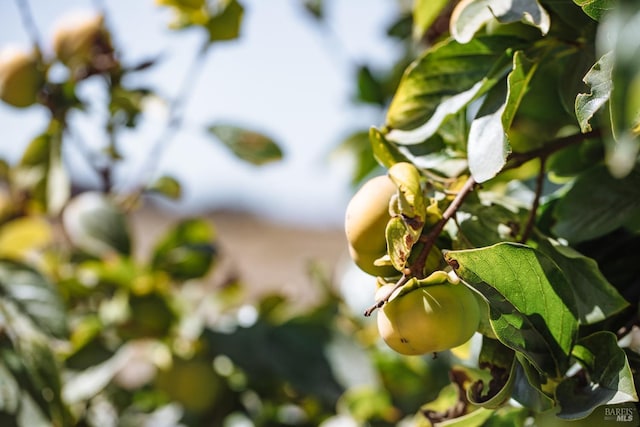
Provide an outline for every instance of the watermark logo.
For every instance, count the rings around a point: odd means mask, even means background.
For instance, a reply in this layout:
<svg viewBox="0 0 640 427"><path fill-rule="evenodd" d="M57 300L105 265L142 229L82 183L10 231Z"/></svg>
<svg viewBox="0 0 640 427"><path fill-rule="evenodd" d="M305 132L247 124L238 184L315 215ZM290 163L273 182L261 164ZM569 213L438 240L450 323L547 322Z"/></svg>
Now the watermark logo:
<svg viewBox="0 0 640 427"><path fill-rule="evenodd" d="M637 411L633 408L629 407L604 407L604 420L609 421L624 422L633 423L635 419L635 415L637 415Z"/></svg>

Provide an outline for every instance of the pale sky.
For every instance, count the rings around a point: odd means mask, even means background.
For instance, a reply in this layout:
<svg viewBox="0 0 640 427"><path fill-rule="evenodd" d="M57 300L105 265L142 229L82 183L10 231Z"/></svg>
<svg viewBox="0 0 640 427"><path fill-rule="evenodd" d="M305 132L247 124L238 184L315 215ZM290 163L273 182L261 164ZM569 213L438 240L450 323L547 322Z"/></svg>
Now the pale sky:
<svg viewBox="0 0 640 427"><path fill-rule="evenodd" d="M160 171L174 175L185 185L180 209L242 207L276 220L308 225L341 225L351 190L349 186L349 158L328 160L328 153L351 131L381 124L381 111L360 106L355 109L351 100L354 82L352 64L354 60L385 66L394 62L401 50L385 37L384 30L397 13L397 0L330 0L329 19L339 42L325 36L303 12L300 2L293 0L243 0L245 16L240 40L213 46L202 74L198 78L194 95L187 104L185 127L171 141L163 155ZM181 33L169 32L165 26L171 17L148 0L128 1L107 1L109 23L114 30L116 44L124 47L125 59L134 61L164 53L164 59L154 71L139 76L144 82L158 88L161 95L172 97L198 45L201 34L192 31ZM201 129L214 122L231 122L264 132L278 141L285 151L285 161L257 168L237 160L223 147ZM39 107L21 110L0 105L0 155L11 161L17 160L26 143L45 126L46 115ZM121 144L130 161L117 173L121 183L130 183L136 169L163 128L163 109L149 109L148 119L138 132L123 136ZM46 46L57 19L75 9L90 10L92 3L88 0L29 0ZM15 1L5 0L0 5L0 46L10 42L28 46L28 38L22 27ZM74 121L74 128L89 145L100 146L105 138L95 132L91 122L100 114ZM66 148L66 160L75 166L77 176L85 176L73 148ZM100 99L101 92L89 84L81 94L86 99Z"/></svg>

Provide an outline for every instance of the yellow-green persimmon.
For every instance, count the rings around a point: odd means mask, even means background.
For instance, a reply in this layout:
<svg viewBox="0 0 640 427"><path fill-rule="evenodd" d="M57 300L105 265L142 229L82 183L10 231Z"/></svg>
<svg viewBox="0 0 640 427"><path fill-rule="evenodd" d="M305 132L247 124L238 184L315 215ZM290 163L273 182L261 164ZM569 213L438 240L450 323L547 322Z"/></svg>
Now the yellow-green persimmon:
<svg viewBox="0 0 640 427"><path fill-rule="evenodd" d="M44 74L40 68L37 56L34 52L25 51L14 47L7 47L0 52L0 99L10 105L20 108L31 106L37 101L38 93L41 89L45 81Z"/></svg>
<svg viewBox="0 0 640 427"><path fill-rule="evenodd" d="M447 350L462 344L471 338L478 328L480 319L480 309L474 293L462 283L451 283L447 278L447 273L438 271L419 282L414 279L394 294L388 302L378 311L377 324L379 333L388 346L399 353L407 355L419 355ZM386 285L378 290L377 295L387 291Z"/></svg>

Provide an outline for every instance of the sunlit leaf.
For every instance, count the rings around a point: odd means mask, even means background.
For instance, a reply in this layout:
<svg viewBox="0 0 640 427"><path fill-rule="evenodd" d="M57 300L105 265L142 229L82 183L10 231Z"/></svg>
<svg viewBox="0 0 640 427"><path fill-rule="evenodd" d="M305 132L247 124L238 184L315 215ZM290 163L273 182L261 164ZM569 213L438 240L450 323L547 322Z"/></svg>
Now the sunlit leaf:
<svg viewBox="0 0 640 427"><path fill-rule="evenodd" d="M568 367L570 351L578 330L577 310L572 292L563 273L551 259L530 247L511 243L503 243L488 247L468 250L446 252L445 258L463 280L481 293L490 305L490 322L499 340L509 347L522 354L535 365L538 370L552 377L561 377ZM529 298L534 293L538 298Z"/></svg>
<svg viewBox="0 0 640 427"><path fill-rule="evenodd" d="M508 36L484 36L475 39L464 45L450 39L429 49L406 70L388 110L386 121L388 127L394 129L387 134L387 139L406 144L414 144L419 143L435 134L441 124L451 115L456 113L487 91L510 70L512 63L507 50L516 46L518 41Z"/></svg>
<svg viewBox="0 0 640 427"><path fill-rule="evenodd" d="M397 162L406 161L407 159L398 149L395 145L387 141L383 133L378 129L374 127L371 127L369 133L369 137L374 157L381 166L388 168Z"/></svg>
<svg viewBox="0 0 640 427"><path fill-rule="evenodd" d="M602 274L599 269L597 264L593 259L586 257L569 247L561 245L556 241L549 239L540 239L538 249L553 259L563 272L574 291L581 324L589 324L601 321L627 308L629 304Z"/></svg>
<svg viewBox="0 0 640 427"><path fill-rule="evenodd" d="M439 15L445 8L449 4L449 0L415 0L413 7L413 38L419 40L426 32Z"/></svg>
<svg viewBox="0 0 640 427"><path fill-rule="evenodd" d="M67 234L72 243L82 250L93 255L100 257L115 253L127 255L131 254L131 244L129 228L125 214L113 202L107 195L97 192L86 192L77 196L70 201L63 213L63 224Z"/></svg>
<svg viewBox="0 0 640 427"><path fill-rule="evenodd" d="M572 0L583 9L586 14L595 20L600 20L604 14L613 9L615 5L619 3L617 0Z"/></svg>
<svg viewBox="0 0 640 427"><path fill-rule="evenodd" d="M40 217L21 217L6 223L0 227L0 257L10 258L16 260L23 260L26 255L31 252L43 248L53 241L53 232L49 223L44 219Z"/></svg>
<svg viewBox="0 0 640 427"><path fill-rule="evenodd" d="M578 176L575 182L566 194L557 202L554 212L557 221L552 229L556 234L572 243L582 242L602 236L620 227L640 212L640 168L636 168L623 179L615 179L604 165L599 165Z"/></svg>
<svg viewBox="0 0 640 427"><path fill-rule="evenodd" d="M588 372L588 377L591 383L584 384L583 378L570 377L566 379L558 386L557 395L561 409L557 416L562 418L573 419L582 418L588 415L598 406L608 404L616 404L626 402L637 402L638 398L635 388L633 375L624 352L618 345L616 336L612 332L600 331L581 339L574 348L572 354Z"/></svg>
<svg viewBox="0 0 640 427"><path fill-rule="evenodd" d="M207 274L215 258L216 253L215 238L215 232L211 225L202 219L186 219L174 226L161 240L154 249L152 264L153 268L167 273L176 280L187 280L201 277Z"/></svg>
<svg viewBox="0 0 640 427"><path fill-rule="evenodd" d="M273 139L258 132L231 125L218 124L210 127L209 131L214 134L217 138L239 158L252 164L257 165L261 165L282 159L283 153L280 147Z"/></svg>
<svg viewBox="0 0 640 427"><path fill-rule="evenodd" d="M496 20L501 23L524 22L540 29L543 35L549 31L550 25L550 18L548 14L536 0L524 0L520 1L506 0L462 0L455 7L451 17L450 30L453 37L460 43L466 43L470 41L479 29L488 23Z"/></svg>
<svg viewBox="0 0 640 427"><path fill-rule="evenodd" d="M20 263L5 260L0 262L0 294L6 299L10 301L23 313L30 318L33 323L44 332L59 337L65 336L67 328L65 307L62 300L55 287L43 276L35 270Z"/></svg>
<svg viewBox="0 0 640 427"><path fill-rule="evenodd" d="M613 61L613 57L611 53L607 53L598 60L584 77L584 82L589 86L591 90L589 94L581 93L577 95L575 102L575 110L582 132L588 132L593 129L590 122L593 117L606 103L611 95L612 85L611 76Z"/></svg>

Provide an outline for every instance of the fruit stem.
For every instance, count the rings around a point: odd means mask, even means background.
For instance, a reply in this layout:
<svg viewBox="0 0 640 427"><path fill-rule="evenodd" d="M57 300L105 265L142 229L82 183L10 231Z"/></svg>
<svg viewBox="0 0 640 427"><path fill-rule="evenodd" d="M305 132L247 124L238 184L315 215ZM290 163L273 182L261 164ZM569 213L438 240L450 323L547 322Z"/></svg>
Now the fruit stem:
<svg viewBox="0 0 640 427"><path fill-rule="evenodd" d="M381 297L371 306L365 310L364 315L365 317L369 317L375 310L382 307L387 302L397 289L403 286L409 281L412 276L405 274L404 273L394 286Z"/></svg>

